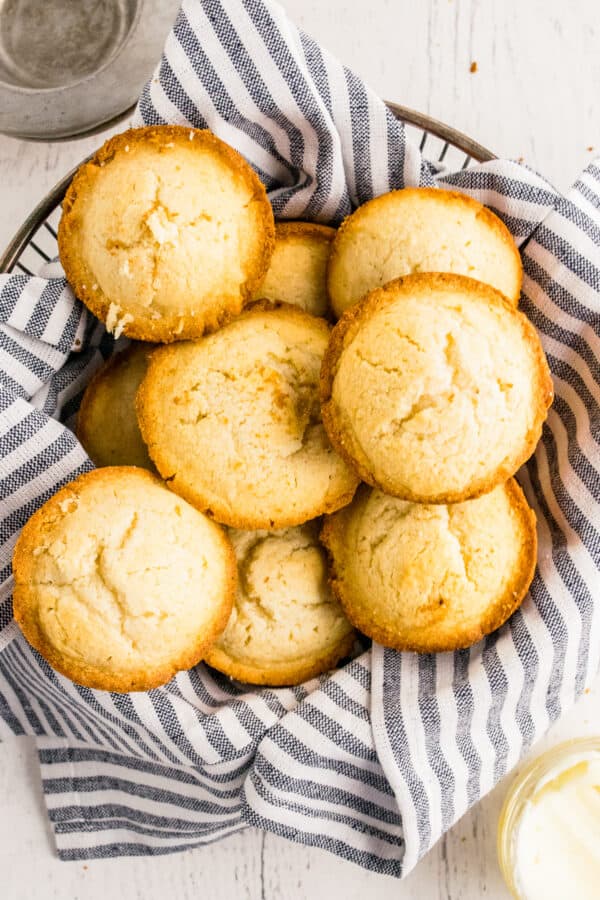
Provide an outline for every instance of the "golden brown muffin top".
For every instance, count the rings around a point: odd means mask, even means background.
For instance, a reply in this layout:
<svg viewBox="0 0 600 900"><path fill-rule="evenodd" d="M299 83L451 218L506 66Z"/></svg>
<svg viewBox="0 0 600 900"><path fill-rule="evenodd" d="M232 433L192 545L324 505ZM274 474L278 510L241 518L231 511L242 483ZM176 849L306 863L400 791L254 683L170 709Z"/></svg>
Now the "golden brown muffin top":
<svg viewBox="0 0 600 900"><path fill-rule="evenodd" d="M135 408L135 397L140 383L146 373L148 353L154 348L146 343L135 344L114 355L98 370L88 385L81 403L77 419L77 436L94 463L98 466L129 465L146 468L150 471L155 471L140 433Z"/></svg>
<svg viewBox="0 0 600 900"><path fill-rule="evenodd" d="M328 323L289 306L266 310L258 305L217 332L195 341L155 349L136 399L141 431L154 463L171 488L222 523L239 528L279 528L299 524L349 502L359 481L355 473L333 450L323 427L318 392L320 365L329 337Z"/></svg>
<svg viewBox="0 0 600 900"><path fill-rule="evenodd" d="M338 231L332 246L328 275L328 285L334 311L338 316L372 290L398 277L422 272L451 272L471 277L498 289L516 306L519 300L522 277L522 265L519 253L511 234L502 221L490 210L474 199L461 193L434 188L417 187L391 191L365 203L346 219Z"/></svg>
<svg viewBox="0 0 600 900"><path fill-rule="evenodd" d="M517 483L513 479L480 498L452 505L417 504L391 497L364 485L360 487L352 504L327 519L321 535L332 556L332 586L353 625L386 647L421 652L443 652L467 647L502 625L524 599L535 570L537 549L535 519Z"/></svg>
<svg viewBox="0 0 600 900"><path fill-rule="evenodd" d="M461 275L425 274L402 278L372 292L365 300L348 310L335 327L323 362L322 383L323 420L333 444L353 465L363 480L393 495L420 502L456 502L484 493L513 475L536 447L552 396L551 377L537 333L531 323L494 289Z"/></svg>
<svg viewBox="0 0 600 900"><path fill-rule="evenodd" d="M238 590L232 613L226 629L207 654L206 662L234 678L256 684L287 685L300 683L329 669L350 650L354 639L354 631L328 584L325 550L318 541L319 522L313 521L297 527L272 532L228 530L238 562Z"/></svg>
<svg viewBox="0 0 600 900"><path fill-rule="evenodd" d="M236 584L235 556L224 531L168 489L151 473L134 467L108 467L87 473L60 490L29 519L17 543L13 557L15 618L29 642L59 671L78 683L103 690L122 691L146 690L167 682L177 671L194 666L225 626L231 610Z"/></svg>
<svg viewBox="0 0 600 900"><path fill-rule="evenodd" d="M313 315L326 317L330 315L330 308L327 285L327 267L330 253L331 243L335 235L335 229L312 223L291 221L276 223L276 237L274 250L267 273L262 283L255 293L257 299L262 298L278 303L284 302L298 307Z"/></svg>
<svg viewBox="0 0 600 900"><path fill-rule="evenodd" d="M274 232L273 214L262 183L241 155L211 133L180 126L147 126L114 136L77 172L66 194L58 234L60 258L75 293L112 332L147 341L168 342L197 336L214 329L240 311L266 272L273 246Z"/></svg>

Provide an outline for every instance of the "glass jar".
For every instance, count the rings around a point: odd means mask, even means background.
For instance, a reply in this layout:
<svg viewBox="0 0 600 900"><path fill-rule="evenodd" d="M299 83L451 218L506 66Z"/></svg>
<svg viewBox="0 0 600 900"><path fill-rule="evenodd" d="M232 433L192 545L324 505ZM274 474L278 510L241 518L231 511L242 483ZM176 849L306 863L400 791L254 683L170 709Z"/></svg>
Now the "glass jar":
<svg viewBox="0 0 600 900"><path fill-rule="evenodd" d="M517 900L532 900L523 892L519 883L519 834L524 814L534 797L539 797L544 784L550 784L563 773L568 777L569 771L582 762L597 761L600 765L600 736L578 738L557 745L531 761L519 774L510 786L500 814L498 826L498 856L500 868L513 897ZM600 883L596 883L591 889L589 896L600 897ZM582 820L581 827L585 829L586 825ZM578 872L584 871L578 866Z"/></svg>

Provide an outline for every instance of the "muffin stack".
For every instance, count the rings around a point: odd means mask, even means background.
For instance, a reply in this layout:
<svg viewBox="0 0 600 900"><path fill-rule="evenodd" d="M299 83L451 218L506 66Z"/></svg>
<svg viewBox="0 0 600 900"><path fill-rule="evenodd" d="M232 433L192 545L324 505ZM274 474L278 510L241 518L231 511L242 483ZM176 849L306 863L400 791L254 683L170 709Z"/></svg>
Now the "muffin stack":
<svg viewBox="0 0 600 900"><path fill-rule="evenodd" d="M510 235L498 218L472 199L440 190L406 189L369 201L337 230L306 223L275 223L263 187L240 156L208 132L166 126L140 129L113 138L75 176L64 203L59 238L61 260L74 291L112 332L152 343L134 344L106 364L90 382L80 409L77 434L99 469L60 491L27 523L14 553L15 615L27 637L55 668L83 684L113 690L147 690L202 659L232 677L255 684L295 684L329 669L351 653L359 631L392 648L430 652L466 647L503 623L526 595L536 563L535 518L512 476L536 446L552 395L549 372L535 329L517 309L521 279L520 257Z"/></svg>
<svg viewBox="0 0 600 900"><path fill-rule="evenodd" d="M333 588L353 624L384 645L400 650L436 652L465 648L504 623L525 597L536 565L535 518L513 476L535 449L552 397L552 380L533 325L517 309L521 283L521 259L507 229L496 216L469 197L437 190L409 189L382 196L361 207L342 225L334 241L329 268L329 286L333 307L340 316L323 362L321 392L323 420L333 445L365 482L351 505L327 520L321 536L331 553Z"/></svg>

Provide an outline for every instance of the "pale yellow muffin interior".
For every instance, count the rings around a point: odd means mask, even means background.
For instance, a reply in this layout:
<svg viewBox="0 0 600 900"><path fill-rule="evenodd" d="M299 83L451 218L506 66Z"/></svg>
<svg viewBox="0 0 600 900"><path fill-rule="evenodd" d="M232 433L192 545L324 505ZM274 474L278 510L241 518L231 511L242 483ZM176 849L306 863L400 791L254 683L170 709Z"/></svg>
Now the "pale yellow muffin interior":
<svg viewBox="0 0 600 900"><path fill-rule="evenodd" d="M125 465L139 466L155 471L140 433L135 408L135 395L147 368L147 355L153 349L146 344L132 344L130 347L110 359L96 374L88 386L78 413L77 435L91 459L98 466Z"/></svg>
<svg viewBox="0 0 600 900"><path fill-rule="evenodd" d="M151 457L171 488L225 524L242 528L275 528L299 524L350 501L359 479L332 448L322 422L318 391L321 362L330 334L325 322L288 306L273 310L253 309L201 341L181 343L155 350L137 396L138 420Z"/></svg>
<svg viewBox="0 0 600 900"><path fill-rule="evenodd" d="M399 497L427 502L455 501L473 496L510 477L535 448L552 394L548 369L535 331L523 316L487 288L455 276L424 276L395 282L372 294L372 303L350 323L339 355L333 363L331 394L325 419L329 431L356 461L363 479Z"/></svg>
<svg viewBox="0 0 600 900"><path fill-rule="evenodd" d="M470 645L503 623L523 599L534 572L536 555L535 518L516 483L512 480L477 499L450 505L413 504L362 485L351 505L330 518L322 534L333 556L334 586L350 618L361 630L387 646L429 652L456 649Z"/></svg>
<svg viewBox="0 0 600 900"><path fill-rule="evenodd" d="M329 266L329 290L334 311L338 316L370 291L398 277L421 272L447 272L465 275L495 287L516 305L519 298L522 274L521 260L511 235L499 218L476 201L463 195L438 189L410 188L385 194L365 204L346 220L336 237Z"/></svg>
<svg viewBox="0 0 600 900"><path fill-rule="evenodd" d="M206 657L208 663L236 678L256 683L279 684L297 683L334 665L349 648L353 639L353 629L329 587L325 552L318 540L318 523L313 521L298 527L273 532L228 530L238 561L238 590L232 613L225 630Z"/></svg>
<svg viewBox="0 0 600 900"><path fill-rule="evenodd" d="M141 469L119 467L94 470L61 490L29 520L18 542L14 560L15 590L14 613L27 638L54 666L81 684L113 690L144 689L167 681L179 668L188 668L198 662L207 643L216 637L227 621L235 588L235 563L229 543L221 528L166 488L158 479Z"/></svg>
<svg viewBox="0 0 600 900"><path fill-rule="evenodd" d="M285 222L276 224L276 236L275 247L266 276L255 294L256 298L268 299L274 302L285 302L303 309L312 315L325 316L329 314L329 302L327 286L327 267L332 239L335 235L335 230L324 226L298 222Z"/></svg>

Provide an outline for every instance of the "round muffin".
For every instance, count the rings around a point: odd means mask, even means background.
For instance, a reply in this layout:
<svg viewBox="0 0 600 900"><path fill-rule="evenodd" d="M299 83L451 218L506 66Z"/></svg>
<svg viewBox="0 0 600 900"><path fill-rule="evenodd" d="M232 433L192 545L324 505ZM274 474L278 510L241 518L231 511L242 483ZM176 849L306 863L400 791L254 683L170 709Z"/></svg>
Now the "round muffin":
<svg viewBox="0 0 600 900"><path fill-rule="evenodd" d="M359 482L353 471L332 449L322 423L318 389L321 361L329 340L328 324L289 305L270 310L259 305L203 340L158 348L151 357L147 374L137 394L138 421L152 460L171 489L220 522L240 529L275 529L299 524L349 503Z"/></svg>
<svg viewBox="0 0 600 900"><path fill-rule="evenodd" d="M496 215L477 201L461 193L432 188L407 188L382 195L364 204L346 219L338 230L332 246L328 272L328 287L334 312L338 316L372 290L398 277L420 272L447 272L465 275L494 287L502 293L516 306L519 300L522 278L522 264L518 250L508 229Z"/></svg>
<svg viewBox="0 0 600 900"><path fill-rule="evenodd" d="M59 672L86 687L122 692L148 690L167 682L176 672L195 666L228 622L236 589L236 566L232 547L223 530L171 492L151 473L134 467L109 467L86 473L59 491L29 519L18 540L13 556L14 590L14 615L28 641Z"/></svg>
<svg viewBox="0 0 600 900"><path fill-rule="evenodd" d="M76 294L111 332L147 341L166 342L196 337L215 329L241 311L244 302L252 298L268 267L274 240L273 214L262 182L239 154L211 133L180 126L149 126L128 131L109 139L90 161L80 167L66 194L58 234L59 254L67 277Z"/></svg>
<svg viewBox="0 0 600 900"><path fill-rule="evenodd" d="M327 266L332 241L335 235L335 229L323 225L293 221L276 223L275 247L268 271L261 285L256 292L256 297L270 300L277 303L283 302L299 307L312 315L327 316L330 311L327 287Z"/></svg>
<svg viewBox="0 0 600 900"><path fill-rule="evenodd" d="M349 619L358 629L386 647L423 653L451 651L467 647L502 625L521 603L535 573L537 546L535 517L517 483L512 479L480 498L453 505L416 504L388 496L364 485L359 488L352 504L325 521L321 536L330 553L332 586Z"/></svg>
<svg viewBox="0 0 600 900"><path fill-rule="evenodd" d="M351 308L335 326L323 364L321 389L323 421L334 447L351 463L363 480L389 494L417 502L432 503L459 502L479 495L506 481L531 455L539 439L552 397L552 378L537 334L530 322L493 288L459 275L425 274L402 278L372 292L363 302Z"/></svg>
<svg viewBox="0 0 600 900"><path fill-rule="evenodd" d="M77 437L92 460L98 466L124 465L141 467L155 471L140 433L135 408L135 396L147 369L147 358L152 349L147 343L133 344L125 350L116 354L107 361L92 378L84 394L77 417Z"/></svg>
<svg viewBox="0 0 600 900"><path fill-rule="evenodd" d="M261 531L228 531L238 562L238 592L227 628L204 657L208 664L233 678L253 684L277 686L298 684L330 669L351 652L354 641L354 631L329 587L325 552L318 540L319 523L314 521L297 527L273 532Z"/></svg>

